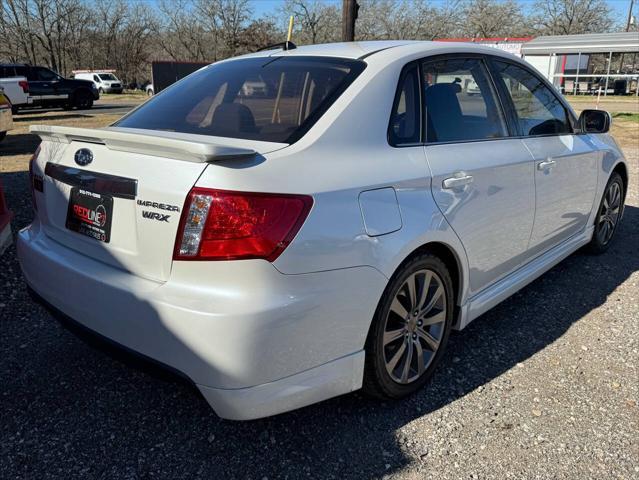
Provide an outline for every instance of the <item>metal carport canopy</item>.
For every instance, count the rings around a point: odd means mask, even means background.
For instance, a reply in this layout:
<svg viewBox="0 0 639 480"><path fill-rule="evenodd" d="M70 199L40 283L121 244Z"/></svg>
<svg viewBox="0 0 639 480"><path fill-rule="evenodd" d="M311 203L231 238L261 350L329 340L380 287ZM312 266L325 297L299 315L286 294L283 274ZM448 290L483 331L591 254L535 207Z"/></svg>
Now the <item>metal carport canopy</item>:
<svg viewBox="0 0 639 480"><path fill-rule="evenodd" d="M578 35L546 36L539 37L523 45L522 50L524 55L562 54L577 53L620 53L639 52L639 33L635 32L623 32L619 33L589 34Z"/></svg>

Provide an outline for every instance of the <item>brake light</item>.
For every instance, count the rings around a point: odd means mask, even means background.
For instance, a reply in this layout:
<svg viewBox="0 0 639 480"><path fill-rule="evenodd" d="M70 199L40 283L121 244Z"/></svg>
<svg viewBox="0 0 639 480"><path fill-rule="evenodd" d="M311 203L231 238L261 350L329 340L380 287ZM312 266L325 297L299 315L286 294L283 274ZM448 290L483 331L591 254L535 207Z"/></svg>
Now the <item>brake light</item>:
<svg viewBox="0 0 639 480"><path fill-rule="evenodd" d="M29 162L29 179L33 208L37 213L37 205L35 193L36 190L43 192L43 180L41 176L35 174L34 170L34 166L40 153L41 148L40 144L35 151Z"/></svg>
<svg viewBox="0 0 639 480"><path fill-rule="evenodd" d="M25 93L29 93L29 86L28 81L19 81L18 83L21 88L22 88L24 94Z"/></svg>
<svg viewBox="0 0 639 480"><path fill-rule="evenodd" d="M272 262L280 255L293 239L308 215L313 203L312 197L303 195L238 192L199 188L193 188L187 197L181 217L174 253L174 260L226 260L262 258Z"/></svg>

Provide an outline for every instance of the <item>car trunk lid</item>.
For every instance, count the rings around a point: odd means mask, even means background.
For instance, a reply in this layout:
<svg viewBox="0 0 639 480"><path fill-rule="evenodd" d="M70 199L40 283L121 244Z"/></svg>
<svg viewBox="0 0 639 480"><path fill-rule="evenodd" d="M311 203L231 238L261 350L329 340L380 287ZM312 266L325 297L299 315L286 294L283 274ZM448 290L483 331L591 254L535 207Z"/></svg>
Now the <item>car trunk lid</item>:
<svg viewBox="0 0 639 480"><path fill-rule="evenodd" d="M210 162L247 158L281 148L282 144L133 129L85 129L68 127L32 126L31 131L42 137L43 141L35 169L42 173L44 202L38 202L38 215L46 234L58 242L87 256L146 278L162 282L168 279L180 216L187 194Z"/></svg>

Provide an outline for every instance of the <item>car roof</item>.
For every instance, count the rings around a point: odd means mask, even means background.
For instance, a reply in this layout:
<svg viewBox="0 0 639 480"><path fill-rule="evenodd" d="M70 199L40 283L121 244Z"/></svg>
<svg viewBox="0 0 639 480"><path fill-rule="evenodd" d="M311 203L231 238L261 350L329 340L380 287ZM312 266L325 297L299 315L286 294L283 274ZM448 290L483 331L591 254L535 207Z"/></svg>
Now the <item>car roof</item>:
<svg viewBox="0 0 639 480"><path fill-rule="evenodd" d="M366 57L376 52L383 50L417 42L409 41L394 40L392 41L369 41L347 42L341 42L322 44L317 44L300 46L294 49L286 51L281 50L264 52L272 55L292 55L325 56L331 56L355 59ZM422 44L427 42L418 42Z"/></svg>
<svg viewBox="0 0 639 480"><path fill-rule="evenodd" d="M375 62L378 53L385 52L391 54L394 59L413 56L417 53L425 55L431 55L441 53L465 53L486 54L517 58L513 55L496 48L472 43L435 41L389 40L387 41L373 41L343 42L300 46L294 49L287 50L277 49L260 51L236 58L274 56L305 56L336 57L352 59L366 59L367 63ZM388 56L379 55L386 58L379 61L388 61Z"/></svg>

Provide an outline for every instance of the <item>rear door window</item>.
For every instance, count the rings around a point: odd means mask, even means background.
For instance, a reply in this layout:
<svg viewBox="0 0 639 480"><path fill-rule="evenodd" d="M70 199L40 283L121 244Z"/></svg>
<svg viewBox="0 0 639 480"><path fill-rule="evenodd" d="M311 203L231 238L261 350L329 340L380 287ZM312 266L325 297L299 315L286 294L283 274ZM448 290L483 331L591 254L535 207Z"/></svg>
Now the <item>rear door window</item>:
<svg viewBox="0 0 639 480"><path fill-rule="evenodd" d="M121 127L161 130L264 141L292 143L302 136L320 117L361 72L366 65L362 61L334 58L292 56L250 58L221 62L197 71L159 94L114 125Z"/></svg>
<svg viewBox="0 0 639 480"><path fill-rule="evenodd" d="M423 95L426 114L426 139L427 143L438 142L456 142L500 138L508 135L506 123L483 61L478 58L450 58L446 59L425 61L422 67L423 85L424 90Z"/></svg>
<svg viewBox="0 0 639 480"><path fill-rule="evenodd" d="M23 66L16 66L14 70L15 72L15 76L28 77L28 73L29 69L27 67Z"/></svg>
<svg viewBox="0 0 639 480"><path fill-rule="evenodd" d="M52 81L57 80L58 76L52 71L46 68L40 67L36 67L31 69L35 74L33 78L37 81Z"/></svg>
<svg viewBox="0 0 639 480"><path fill-rule="evenodd" d="M16 73L18 76L22 76L26 77L28 81L38 81L37 73L35 68L26 66L22 66L24 67L16 67Z"/></svg>
<svg viewBox="0 0 639 480"><path fill-rule="evenodd" d="M568 134L572 132L568 113L556 94L535 75L528 70L507 62L492 60L500 81L502 81L511 100L516 113L521 134L526 136Z"/></svg>
<svg viewBox="0 0 639 480"><path fill-rule="evenodd" d="M421 122L419 86L419 76L417 64L413 64L407 68L400 79L394 102L388 133L389 143L394 146L404 146L419 143L421 140Z"/></svg>
<svg viewBox="0 0 639 480"><path fill-rule="evenodd" d="M14 67L10 66L0 66L0 78L8 78L16 76Z"/></svg>

